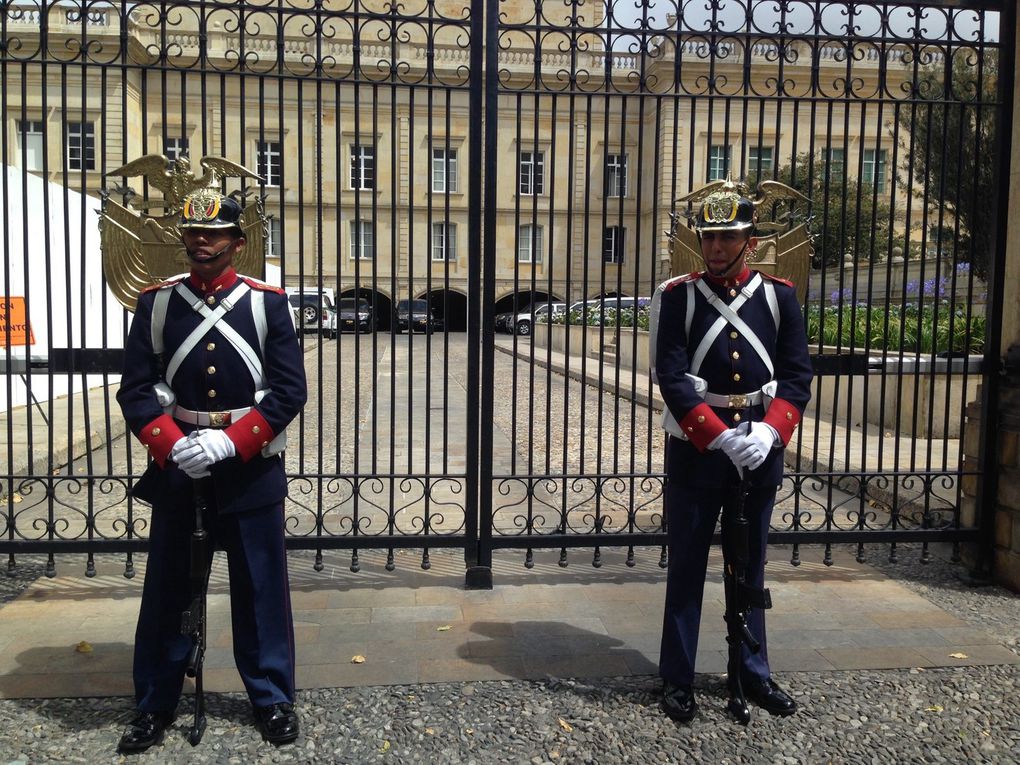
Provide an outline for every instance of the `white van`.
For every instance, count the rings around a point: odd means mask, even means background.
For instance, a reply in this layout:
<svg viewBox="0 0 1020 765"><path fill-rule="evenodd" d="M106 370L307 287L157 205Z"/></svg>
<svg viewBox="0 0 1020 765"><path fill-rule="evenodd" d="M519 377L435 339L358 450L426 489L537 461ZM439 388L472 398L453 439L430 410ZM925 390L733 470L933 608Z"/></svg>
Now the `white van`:
<svg viewBox="0 0 1020 765"><path fill-rule="evenodd" d="M287 287L285 290L291 305L296 310L296 324L298 331L303 333L314 332L327 337L335 338L337 333L337 314L335 305L334 292L332 288L320 288L314 287Z"/></svg>

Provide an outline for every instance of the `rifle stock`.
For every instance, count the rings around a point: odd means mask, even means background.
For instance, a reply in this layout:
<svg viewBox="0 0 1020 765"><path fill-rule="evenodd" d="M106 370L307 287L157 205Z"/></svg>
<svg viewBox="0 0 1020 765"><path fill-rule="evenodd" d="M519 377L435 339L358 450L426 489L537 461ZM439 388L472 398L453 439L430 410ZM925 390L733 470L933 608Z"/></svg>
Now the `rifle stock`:
<svg viewBox="0 0 1020 765"><path fill-rule="evenodd" d="M748 619L752 607L771 608L771 598L768 589L753 587L746 582L749 559L749 523L745 513L745 506L750 484L745 472L741 470L741 480L735 492L724 505L722 515L722 535L724 562L725 619L727 627L728 659L727 669L728 683L731 693L727 708L737 721L745 725L750 722L751 716L744 691L741 675L742 663L741 658L743 645L752 653L760 652L760 643L749 630Z"/></svg>
<svg viewBox="0 0 1020 765"><path fill-rule="evenodd" d="M195 479L193 483L195 512L195 528L191 536L189 548L190 561L189 574L192 599L187 610L182 613L181 632L191 638L192 643L187 659L186 676L195 678L196 689L195 698L194 721L188 735L189 741L193 747L200 742L206 727L206 718L204 708L203 667L206 645L207 590L211 563L208 532L204 529L204 518L208 514L207 479Z"/></svg>

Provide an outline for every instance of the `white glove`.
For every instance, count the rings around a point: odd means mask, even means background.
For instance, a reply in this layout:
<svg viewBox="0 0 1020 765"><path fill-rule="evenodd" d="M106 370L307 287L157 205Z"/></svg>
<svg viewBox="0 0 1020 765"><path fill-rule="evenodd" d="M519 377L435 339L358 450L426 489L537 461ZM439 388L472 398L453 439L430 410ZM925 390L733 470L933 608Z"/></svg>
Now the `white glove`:
<svg viewBox="0 0 1020 765"><path fill-rule="evenodd" d="M223 430L213 429L204 429L198 431L197 439L214 463L236 455L235 444Z"/></svg>
<svg viewBox="0 0 1020 765"><path fill-rule="evenodd" d="M184 472L193 479L208 476L208 468L211 463L201 445L197 440L197 433L193 433L188 436L180 438L171 449L170 457L178 466Z"/></svg>
<svg viewBox="0 0 1020 765"><path fill-rule="evenodd" d="M744 444L744 436L740 434L736 428L730 428L719 435L709 444L708 448L721 450L725 453L739 470L739 465L735 460L735 455L740 451Z"/></svg>
<svg viewBox="0 0 1020 765"><path fill-rule="evenodd" d="M175 460L180 468L191 478L200 478L210 475L209 467L213 464L236 454L234 444L224 431L218 430L207 429L194 432L187 438L188 443L182 446L179 455Z"/></svg>
<svg viewBox="0 0 1020 765"><path fill-rule="evenodd" d="M738 468L745 468L753 471L762 465L771 450L779 439L777 431L771 426L762 422L751 422L750 432L742 435L741 442L731 459Z"/></svg>
<svg viewBox="0 0 1020 765"><path fill-rule="evenodd" d="M175 445L171 453L171 457L177 464L180 469L193 479L205 477L210 475L208 468L213 462L198 439L198 431L192 433L185 439L183 445L179 440Z"/></svg>
<svg viewBox="0 0 1020 765"><path fill-rule="evenodd" d="M174 461L175 463L178 462L178 457L186 450L193 445L193 441L186 436L181 436L173 445L169 454L170 459Z"/></svg>

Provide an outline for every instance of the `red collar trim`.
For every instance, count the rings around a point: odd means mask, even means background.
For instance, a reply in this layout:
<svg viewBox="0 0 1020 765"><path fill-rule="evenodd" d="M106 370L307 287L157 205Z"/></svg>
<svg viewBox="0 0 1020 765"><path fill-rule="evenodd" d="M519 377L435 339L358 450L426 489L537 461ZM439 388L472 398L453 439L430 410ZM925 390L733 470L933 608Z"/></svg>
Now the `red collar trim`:
<svg viewBox="0 0 1020 765"><path fill-rule="evenodd" d="M704 273L704 278L714 285L725 287L740 287L750 279L751 273L751 269L745 265L741 273L736 278L728 278L716 277L706 270Z"/></svg>
<svg viewBox="0 0 1020 765"><path fill-rule="evenodd" d="M229 289L236 283L238 279L236 271L233 267L229 267L212 281L208 283L204 282L192 271L189 277L189 284L204 294L211 294Z"/></svg>

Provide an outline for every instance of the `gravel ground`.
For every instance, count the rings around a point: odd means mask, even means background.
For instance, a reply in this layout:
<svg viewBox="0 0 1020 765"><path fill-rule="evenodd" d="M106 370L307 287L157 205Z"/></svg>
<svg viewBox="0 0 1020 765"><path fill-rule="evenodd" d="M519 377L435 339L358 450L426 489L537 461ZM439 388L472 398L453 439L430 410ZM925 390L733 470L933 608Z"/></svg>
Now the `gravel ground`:
<svg viewBox="0 0 1020 765"><path fill-rule="evenodd" d="M725 692L720 675L700 675L697 684L702 711L692 724L678 727L658 713L658 679L650 676L581 681L550 677L543 681L502 681L304 691L298 695L304 732L296 744L277 749L261 742L253 728L246 700L236 693L209 696L209 729L202 744L193 750L185 740L190 706L182 702L179 719L163 745L135 759L140 762L250 763L254 762L669 763L690 761L712 763L1014 763L1020 760L1020 715L1014 702L1020 693L1020 666L991 666L920 670L788 673L779 679L802 705L802 712L785 720L758 713L747 730L729 721L723 709ZM122 762L113 749L132 708L129 698L0 701L0 763ZM961 569L935 551L930 563L922 564L917 546L900 545L898 564L890 564L874 549L871 562L949 612L993 634L1016 651L1020 625L1020 598L997 587L973 589L960 582ZM0 577L0 596L9 599L41 572L41 565L26 563L17 577Z"/></svg>

